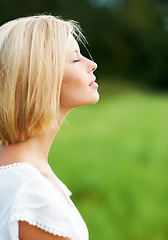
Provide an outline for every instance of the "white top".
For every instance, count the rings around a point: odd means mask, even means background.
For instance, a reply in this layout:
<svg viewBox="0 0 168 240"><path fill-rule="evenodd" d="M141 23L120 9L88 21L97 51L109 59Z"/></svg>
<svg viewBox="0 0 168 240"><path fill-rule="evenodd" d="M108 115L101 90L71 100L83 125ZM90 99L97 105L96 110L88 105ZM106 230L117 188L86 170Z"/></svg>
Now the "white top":
<svg viewBox="0 0 168 240"><path fill-rule="evenodd" d="M56 177L59 184L66 196L67 200L65 198L36 168L27 163L16 163L0 167L0 240L18 240L19 228L18 221L25 221L32 225L33 225L52 234L69 238L73 240L88 240L88 231L85 223L70 198L71 193L63 183Z"/></svg>

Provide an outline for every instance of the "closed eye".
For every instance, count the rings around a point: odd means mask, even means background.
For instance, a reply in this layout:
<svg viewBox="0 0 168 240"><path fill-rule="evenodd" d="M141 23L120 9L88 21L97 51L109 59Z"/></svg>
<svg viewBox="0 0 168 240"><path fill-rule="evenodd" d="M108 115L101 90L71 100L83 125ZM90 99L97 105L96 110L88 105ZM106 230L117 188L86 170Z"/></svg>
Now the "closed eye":
<svg viewBox="0 0 168 240"><path fill-rule="evenodd" d="M81 61L78 59L75 60L73 60L74 63L79 62Z"/></svg>

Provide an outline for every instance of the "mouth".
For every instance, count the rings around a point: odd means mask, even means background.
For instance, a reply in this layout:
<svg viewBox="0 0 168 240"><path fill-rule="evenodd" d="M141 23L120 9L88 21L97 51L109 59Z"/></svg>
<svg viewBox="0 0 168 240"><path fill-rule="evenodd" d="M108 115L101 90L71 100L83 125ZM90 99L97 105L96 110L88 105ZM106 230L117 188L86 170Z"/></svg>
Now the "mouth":
<svg viewBox="0 0 168 240"><path fill-rule="evenodd" d="M89 87L94 88L98 88L98 84L95 82L96 78L94 78L94 79L89 85Z"/></svg>

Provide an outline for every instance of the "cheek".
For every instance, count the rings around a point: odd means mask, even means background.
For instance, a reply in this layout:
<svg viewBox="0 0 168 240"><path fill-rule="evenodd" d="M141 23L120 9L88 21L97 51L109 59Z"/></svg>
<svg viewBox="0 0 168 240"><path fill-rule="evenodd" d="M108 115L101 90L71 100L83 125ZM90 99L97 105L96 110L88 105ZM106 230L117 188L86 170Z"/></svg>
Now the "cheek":
<svg viewBox="0 0 168 240"><path fill-rule="evenodd" d="M87 96L86 91L86 82L85 84L81 77L77 76L78 75L73 75L73 78L72 76L64 77L62 84L61 90L60 101L60 105L63 107L69 108L73 108L79 106L82 99Z"/></svg>
<svg viewBox="0 0 168 240"><path fill-rule="evenodd" d="M86 81L85 83L83 75L80 74L75 71L75 72L72 73L68 75L65 75L63 79L62 86L62 91L65 92L66 92L66 94L70 96L71 95L76 93L80 91L81 92L83 88L83 91L86 86Z"/></svg>
<svg viewBox="0 0 168 240"><path fill-rule="evenodd" d="M72 101L75 90L76 87L75 87L77 84L76 79L70 76L65 76L63 79L61 90L60 99L60 105L63 107L69 107L69 105L73 104L71 103Z"/></svg>
<svg viewBox="0 0 168 240"><path fill-rule="evenodd" d="M68 65L64 68L66 69L64 73L63 84L66 85L71 88L75 88L74 90L83 85L84 86L85 82L86 84L85 78L88 78L85 75L85 71L82 66L77 65L78 63L73 64L75 65Z"/></svg>

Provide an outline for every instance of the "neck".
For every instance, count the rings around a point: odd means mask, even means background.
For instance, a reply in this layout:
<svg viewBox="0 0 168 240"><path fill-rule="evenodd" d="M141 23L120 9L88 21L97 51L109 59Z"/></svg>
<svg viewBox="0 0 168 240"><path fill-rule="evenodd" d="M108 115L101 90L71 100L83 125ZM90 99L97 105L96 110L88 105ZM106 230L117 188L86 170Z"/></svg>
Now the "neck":
<svg viewBox="0 0 168 240"><path fill-rule="evenodd" d="M15 144L13 144L6 146L1 146L0 149L0 165L6 165L15 162L27 162L34 166L38 168L42 168L48 165L48 156L51 145L63 121L67 114L63 113L62 113L59 120L57 129L53 130L51 129L39 135L29 139L27 141Z"/></svg>

